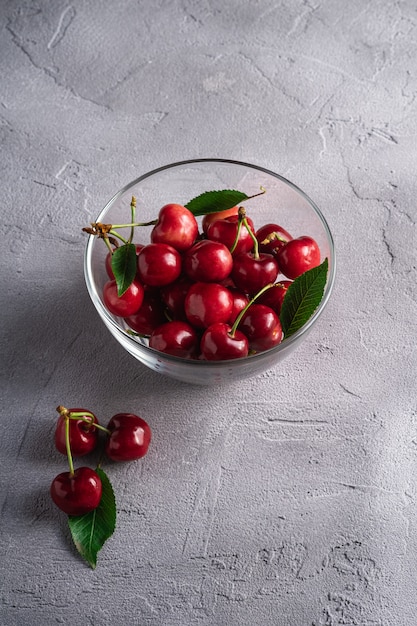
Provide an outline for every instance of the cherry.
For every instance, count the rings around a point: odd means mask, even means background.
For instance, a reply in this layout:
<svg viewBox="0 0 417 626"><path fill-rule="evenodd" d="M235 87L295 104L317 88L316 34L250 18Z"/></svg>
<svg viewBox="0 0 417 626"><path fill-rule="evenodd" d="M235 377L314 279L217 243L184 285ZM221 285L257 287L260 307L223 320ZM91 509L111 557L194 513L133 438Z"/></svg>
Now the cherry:
<svg viewBox="0 0 417 626"><path fill-rule="evenodd" d="M248 338L249 344L249 348L257 352L266 350L279 344L282 340L283 335L280 321L278 316L270 307L260 304L252 304L244 314L239 324L239 328L244 335Z"/></svg>
<svg viewBox="0 0 417 626"><path fill-rule="evenodd" d="M112 253L109 251L106 256L105 261L105 266L107 275L110 280L114 280L115 278L112 268L111 263L112 257Z"/></svg>
<svg viewBox="0 0 417 626"><path fill-rule="evenodd" d="M256 254L256 253L242 253L235 258L231 275L236 287L241 290L252 295L258 292L266 285L270 283L274 283L278 275L278 264L275 258L271 254L263 253Z"/></svg>
<svg viewBox="0 0 417 626"><path fill-rule="evenodd" d="M188 277L195 281L210 282L220 282L227 278L232 270L233 262L232 256L228 248L222 243L216 241L202 240L195 244L185 252L183 263L184 270Z"/></svg>
<svg viewBox="0 0 417 626"><path fill-rule="evenodd" d="M286 293L289 287L292 283L292 281L284 280L273 285L258 298L257 301L258 304L263 304L268 306L272 309L279 315L281 311L283 301Z"/></svg>
<svg viewBox="0 0 417 626"><path fill-rule="evenodd" d="M199 344L199 338L194 328L188 323L178 320L174 320L165 323L154 330L150 337L149 344L150 347L165 353L175 356L186 358L194 358L197 352Z"/></svg>
<svg viewBox="0 0 417 626"><path fill-rule="evenodd" d="M254 226L251 218L246 218L247 226L241 224L240 228L239 237L236 243L235 242L239 226L240 217L236 215L212 222L207 229L207 236L210 240L222 242L228 249L232 251L233 257L243 252L248 252L252 250L254 245L249 229L254 233Z"/></svg>
<svg viewBox="0 0 417 626"><path fill-rule="evenodd" d="M112 314L121 317L127 317L137 312L143 302L144 294L144 290L142 284L135 279L121 296L118 296L118 292L116 280L112 280L105 283L103 290L103 300L106 307Z"/></svg>
<svg viewBox="0 0 417 626"><path fill-rule="evenodd" d="M293 239L280 248L276 254L280 270L286 277L293 280L306 271L312 269L320 264L320 251L317 242L309 236L302 236L296 239Z"/></svg>
<svg viewBox="0 0 417 626"><path fill-rule="evenodd" d="M232 325L236 319L238 315L247 305L249 301L245 294L233 287L229 287L229 290L232 296L233 300L233 304L232 311L229 321Z"/></svg>
<svg viewBox="0 0 417 626"><path fill-rule="evenodd" d="M98 442L98 429L93 426L93 424L98 424L98 421L94 414L81 408L64 409L61 405L57 410L60 412L55 431L54 439L57 450L62 454L67 455L66 438L66 422L69 421L69 439L71 451L74 456L82 456L88 454L94 450ZM75 418L69 418L72 414Z"/></svg>
<svg viewBox="0 0 417 626"><path fill-rule="evenodd" d="M208 228L212 222L219 220L224 219L233 215L238 215L238 205L226 210L205 214L202 220L202 229L205 235L207 232Z"/></svg>
<svg viewBox="0 0 417 626"><path fill-rule="evenodd" d="M278 251L285 243L291 240L292 236L283 228L277 224L265 224L256 231L256 237L259 243L259 249L261 252L274 253Z"/></svg>
<svg viewBox="0 0 417 626"><path fill-rule="evenodd" d="M50 492L53 502L63 511L67 514L72 516L83 515L97 508L100 503L102 492L102 486L101 479L95 471L88 467L81 467L72 472L68 471L57 475L51 483Z"/></svg>
<svg viewBox="0 0 417 626"><path fill-rule="evenodd" d="M248 340L244 334L238 330L232 331L230 324L224 323L214 323L205 330L200 343L200 347L203 358L213 361L241 358L248 356Z"/></svg>
<svg viewBox="0 0 417 626"><path fill-rule="evenodd" d="M185 298L193 282L187 277L182 276L176 281L160 289L160 294L162 302L164 303L168 310L168 316L174 319L179 319L185 321L186 317L184 307Z"/></svg>
<svg viewBox="0 0 417 626"><path fill-rule="evenodd" d="M163 305L160 299L153 291L145 290L144 297L142 304L138 311L134 314L125 318L125 321L131 329L140 334L145 335L150 335L156 327L160 325L166 321L166 318Z"/></svg>
<svg viewBox="0 0 417 626"><path fill-rule="evenodd" d="M138 416L130 413L120 413L113 416L108 423L107 427L110 432L105 448L106 453L109 458L115 461L124 461L135 460L143 457L147 452L151 438L151 431L149 426L145 420Z"/></svg>
<svg viewBox="0 0 417 626"><path fill-rule="evenodd" d="M151 242L169 244L177 250L182 251L186 250L193 244L197 237L198 233L198 225L193 213L183 206L178 204L167 204L160 209L157 222L151 233Z"/></svg>
<svg viewBox="0 0 417 626"><path fill-rule="evenodd" d="M145 246L140 252L138 256L138 271L140 278L146 285L153 286L164 286L176 280L179 276L181 272L181 257L178 251L170 245L163 243L152 243Z"/></svg>
<svg viewBox="0 0 417 626"><path fill-rule="evenodd" d="M197 282L192 285L187 294L185 301L185 311L188 321L194 326L198 328L206 328L216 322L227 322L231 316L233 305L233 299L229 290L225 287L217 283L211 283Z"/></svg>

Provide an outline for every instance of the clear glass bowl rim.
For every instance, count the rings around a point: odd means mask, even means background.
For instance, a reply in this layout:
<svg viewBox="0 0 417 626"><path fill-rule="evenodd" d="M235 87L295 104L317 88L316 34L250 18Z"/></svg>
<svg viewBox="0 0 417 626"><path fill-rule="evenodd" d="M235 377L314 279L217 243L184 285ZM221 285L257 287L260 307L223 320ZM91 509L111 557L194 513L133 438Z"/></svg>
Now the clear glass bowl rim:
<svg viewBox="0 0 417 626"><path fill-rule="evenodd" d="M159 167L148 172L128 183L115 194L106 204L99 214L95 221L100 222L103 216L116 201L120 197L130 189L146 179L166 170L188 165L208 163L229 164L243 167L262 172L279 180L287 185L303 197L319 218L327 237L331 259L326 285L320 304L308 321L297 331L278 345L268 350L240 359L213 361L186 359L159 352L138 342L118 325L105 308L101 300L95 285L90 271L93 248L96 239L93 235L89 235L86 246L84 258L84 272L87 289L95 307L107 323L111 325L115 332L131 342L136 350L148 352L165 361L176 363L187 363L196 367L219 369L244 361L263 360L267 354L278 353L288 349L293 344L298 342L312 327L322 313L329 299L334 286L336 269L336 257L333 237L324 215L313 200L299 187L281 175L261 166L236 160L216 158L199 158L175 162Z"/></svg>

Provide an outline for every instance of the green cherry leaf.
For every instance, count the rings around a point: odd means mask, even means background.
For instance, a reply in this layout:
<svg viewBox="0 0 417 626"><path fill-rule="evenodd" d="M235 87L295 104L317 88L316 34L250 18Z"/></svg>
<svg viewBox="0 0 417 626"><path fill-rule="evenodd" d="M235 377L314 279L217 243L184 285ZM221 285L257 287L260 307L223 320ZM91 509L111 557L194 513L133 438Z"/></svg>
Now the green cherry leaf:
<svg viewBox="0 0 417 626"><path fill-rule="evenodd" d="M137 269L137 265L136 246L131 243L127 243L115 249L112 255L111 266L116 282L119 297L123 295L133 281L135 277Z"/></svg>
<svg viewBox="0 0 417 626"><path fill-rule="evenodd" d="M94 510L86 514L79 516L69 516L68 521L71 534L76 548L79 553L94 570L97 562L97 554L109 537L113 534L116 524L116 507L115 498L112 486L105 472L97 467L96 471L102 482L102 496L99 506Z"/></svg>
<svg viewBox="0 0 417 626"><path fill-rule="evenodd" d="M328 259L326 258L320 265L305 272L300 276L295 279L286 292L283 302L280 317L281 322L285 338L289 337L302 327L312 315L319 305L322 299L326 282L328 269Z"/></svg>
<svg viewBox="0 0 417 626"><path fill-rule="evenodd" d="M205 192L191 200L184 206L196 216L199 216L229 209L244 201L250 199L245 193L234 190L219 190Z"/></svg>

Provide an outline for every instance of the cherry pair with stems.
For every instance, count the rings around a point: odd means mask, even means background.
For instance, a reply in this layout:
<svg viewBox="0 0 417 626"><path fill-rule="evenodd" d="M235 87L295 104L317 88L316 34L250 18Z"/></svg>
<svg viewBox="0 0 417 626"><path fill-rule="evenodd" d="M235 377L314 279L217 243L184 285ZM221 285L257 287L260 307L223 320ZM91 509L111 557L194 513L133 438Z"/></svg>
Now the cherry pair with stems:
<svg viewBox="0 0 417 626"><path fill-rule="evenodd" d="M100 430L106 434L105 453L112 461L128 461L138 459L144 456L147 452L151 438L150 426L139 416L129 413L120 413L113 416L106 427L99 424L97 418L92 412L81 409L68 409L60 405L57 409L59 416L55 432L55 445L58 451L67 456L70 471L63 472L56 476L51 483L50 492L53 501L63 512L73 516L83 515L92 511L99 506L102 494L102 485L101 480L97 472L87 465L74 469L73 456L84 456L92 452L98 445Z"/></svg>

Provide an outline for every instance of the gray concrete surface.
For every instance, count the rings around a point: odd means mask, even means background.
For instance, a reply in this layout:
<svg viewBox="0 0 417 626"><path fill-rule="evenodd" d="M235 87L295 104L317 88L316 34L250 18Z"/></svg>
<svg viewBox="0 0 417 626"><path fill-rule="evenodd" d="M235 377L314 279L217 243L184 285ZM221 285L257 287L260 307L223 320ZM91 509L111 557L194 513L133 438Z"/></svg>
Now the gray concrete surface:
<svg viewBox="0 0 417 626"><path fill-rule="evenodd" d="M0 7L1 275L1 587L1 625L188 626L415 626L416 616L417 541L416 280L417 4L413 1L232 0L88 0L3 0ZM252 162L282 173L306 191L322 209L334 233L338 256L338 279L330 304L306 343L277 368L247 382L216 389L195 388L166 379L136 363L102 327L86 292L83 275L84 236L81 231L119 187L150 169L178 160L201 157L220 157ZM148 456L141 462L110 467L118 504L118 528L99 555L97 570L91 571L72 548L64 516L51 504L48 491L53 476L65 468L52 443L57 404L86 406L101 416L131 410L148 420L155 436Z"/></svg>

